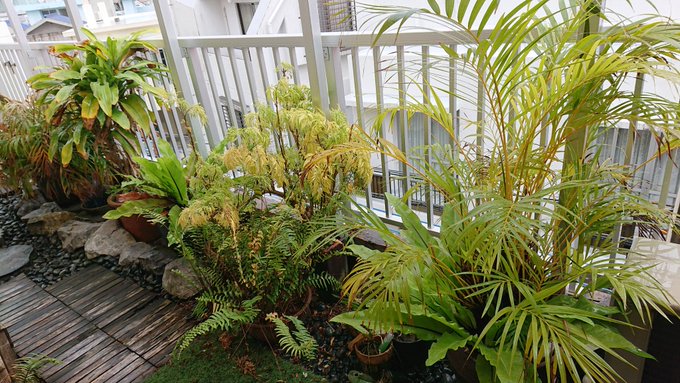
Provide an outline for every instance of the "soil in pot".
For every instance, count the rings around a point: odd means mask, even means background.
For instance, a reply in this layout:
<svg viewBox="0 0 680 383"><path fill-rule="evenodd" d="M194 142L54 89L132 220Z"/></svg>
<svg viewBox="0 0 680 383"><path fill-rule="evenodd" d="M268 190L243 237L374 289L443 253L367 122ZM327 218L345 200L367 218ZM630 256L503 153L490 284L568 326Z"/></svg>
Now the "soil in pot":
<svg viewBox="0 0 680 383"><path fill-rule="evenodd" d="M136 215L129 217L121 217L119 220L120 224L138 241L149 243L153 242L160 238L161 233L158 227L154 224L150 222L144 217L140 215ZM119 208L124 202L150 198L149 194L143 193L131 192L117 195L112 195L108 198L107 202L110 207L114 209Z"/></svg>
<svg viewBox="0 0 680 383"><path fill-rule="evenodd" d="M423 369L426 367L425 363L428 356L428 352L432 342L428 342L417 339L413 334L406 335L400 334L394 338L395 357L393 360L395 367L405 372L415 371Z"/></svg>
<svg viewBox="0 0 680 383"><path fill-rule="evenodd" d="M246 333L251 337L260 341L274 346L279 344L278 341L275 330L275 323L260 321L249 326ZM299 317L307 312L312 301L313 293L311 289L307 289L305 296L301 299L302 303L301 308L297 311L291 310L282 310L284 314L289 315L291 311L293 316ZM291 304L290 307L300 307L300 305Z"/></svg>

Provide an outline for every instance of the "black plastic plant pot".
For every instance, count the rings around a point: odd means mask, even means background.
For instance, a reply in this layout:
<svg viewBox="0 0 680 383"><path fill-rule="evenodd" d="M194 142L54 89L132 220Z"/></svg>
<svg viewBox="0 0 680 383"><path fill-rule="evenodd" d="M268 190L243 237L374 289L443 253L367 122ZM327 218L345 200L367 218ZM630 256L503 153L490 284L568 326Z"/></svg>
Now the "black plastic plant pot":
<svg viewBox="0 0 680 383"><path fill-rule="evenodd" d="M396 362L398 363L398 368L405 372L415 371L424 369L428 355L428 351L432 343L433 342L419 340L414 335L399 335L394 338L393 344L395 349Z"/></svg>

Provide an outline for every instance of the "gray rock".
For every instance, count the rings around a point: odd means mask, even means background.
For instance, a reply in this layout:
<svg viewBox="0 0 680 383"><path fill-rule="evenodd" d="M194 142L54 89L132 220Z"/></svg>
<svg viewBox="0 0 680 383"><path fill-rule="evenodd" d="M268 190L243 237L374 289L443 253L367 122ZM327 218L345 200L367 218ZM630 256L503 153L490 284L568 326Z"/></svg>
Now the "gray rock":
<svg viewBox="0 0 680 383"><path fill-rule="evenodd" d="M29 262L30 256L33 251L33 247L29 245L16 245L4 249L0 249L0 277L7 275L19 269Z"/></svg>
<svg viewBox="0 0 680 383"><path fill-rule="evenodd" d="M63 211L53 202L43 204L40 208L29 213L21 217L21 218L27 225L29 232L33 234L50 235L54 234L65 222L72 220L75 216L72 212Z"/></svg>
<svg viewBox="0 0 680 383"><path fill-rule="evenodd" d="M4 233L2 227L0 227L0 248L1 248L5 246Z"/></svg>
<svg viewBox="0 0 680 383"><path fill-rule="evenodd" d="M121 253L123 249L136 242L134 238L124 229L119 225L117 221L106 221L89 237L84 246L85 252L88 259L93 259L102 256L107 256L118 257Z"/></svg>
<svg viewBox="0 0 680 383"><path fill-rule="evenodd" d="M33 211L38 209L46 202L42 195L38 194L38 196L32 199L24 200L20 201L17 205L17 216L22 217L27 214Z"/></svg>
<svg viewBox="0 0 680 383"><path fill-rule="evenodd" d="M17 213L21 218L24 222L28 222L29 220L37 218L45 214L50 213L62 211L62 210L56 203L52 202L48 202L38 206L38 208L33 209L29 212L21 215Z"/></svg>
<svg viewBox="0 0 680 383"><path fill-rule="evenodd" d="M162 286L165 291L174 296L181 299L187 299L197 294L200 290L200 286L198 278L192 269L188 261L182 257L171 262L165 266L162 282Z"/></svg>
<svg viewBox="0 0 680 383"><path fill-rule="evenodd" d="M142 242L137 242L122 250L119 260L119 264L122 266L138 266L145 270L155 274L163 274L166 265L177 258L177 254L169 248L158 248Z"/></svg>
<svg viewBox="0 0 680 383"><path fill-rule="evenodd" d="M60 227L57 231L58 236L61 241L63 249L69 252L72 252L85 246L85 244L89 238L103 223L97 223L85 222L73 220Z"/></svg>

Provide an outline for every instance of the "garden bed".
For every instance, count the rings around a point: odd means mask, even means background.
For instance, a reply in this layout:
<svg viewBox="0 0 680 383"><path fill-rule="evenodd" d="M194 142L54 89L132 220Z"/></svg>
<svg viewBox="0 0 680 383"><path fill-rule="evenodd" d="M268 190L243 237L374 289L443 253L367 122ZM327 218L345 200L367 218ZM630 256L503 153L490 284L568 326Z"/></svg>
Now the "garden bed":
<svg viewBox="0 0 680 383"><path fill-rule="evenodd" d="M94 263L98 263L124 277L130 278L143 287L156 292L161 292L161 281L160 276L152 275L136 267L121 267L113 257L102 257L91 260L87 259L82 248L71 252L63 250L60 242L56 235L48 236L31 234L28 230L27 226L17 215L17 209L21 201L19 196L10 194L0 198L0 224L2 236L6 246L21 245L31 245L33 250L28 264L11 274L0 279L1 283L16 275L24 273L34 282L44 288Z"/></svg>

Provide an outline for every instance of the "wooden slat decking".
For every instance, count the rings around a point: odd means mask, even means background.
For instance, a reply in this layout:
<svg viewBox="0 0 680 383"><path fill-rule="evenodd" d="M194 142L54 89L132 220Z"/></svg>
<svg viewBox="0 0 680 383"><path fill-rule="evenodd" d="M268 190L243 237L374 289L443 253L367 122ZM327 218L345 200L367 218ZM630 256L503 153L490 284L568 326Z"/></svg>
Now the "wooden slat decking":
<svg viewBox="0 0 680 383"><path fill-rule="evenodd" d="M73 382L140 382L168 360L175 343L192 325L188 311L167 300L100 266L91 266L43 290L23 275L0 286L0 325L7 327L18 355L42 354L61 360L62 364L45 367L41 375L48 383Z"/></svg>

